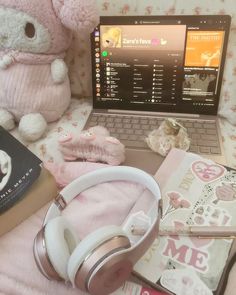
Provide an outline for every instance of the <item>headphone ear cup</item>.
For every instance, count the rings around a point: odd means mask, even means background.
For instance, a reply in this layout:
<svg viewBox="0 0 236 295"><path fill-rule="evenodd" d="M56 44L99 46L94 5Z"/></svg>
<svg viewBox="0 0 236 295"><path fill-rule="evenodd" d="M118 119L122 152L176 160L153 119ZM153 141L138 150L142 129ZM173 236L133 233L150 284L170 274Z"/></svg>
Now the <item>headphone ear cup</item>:
<svg viewBox="0 0 236 295"><path fill-rule="evenodd" d="M85 282L81 285L76 282L76 277L78 272L82 269L83 263L87 261L88 257L94 253L97 249L107 241L111 240L116 237L121 237L125 240L125 244L124 248L128 248L131 246L129 240L127 236L121 227L111 225L106 227L100 228L86 236L75 249L69 259L68 264L68 275L72 284L83 290L88 291L86 285L85 287ZM110 253L114 253L114 247L113 249L109 249L101 256L100 260L105 259ZM98 254L97 258L100 263ZM120 246L117 250L121 250ZM95 267L95 263L91 266ZM88 271L90 275L90 271L88 270Z"/></svg>
<svg viewBox="0 0 236 295"><path fill-rule="evenodd" d="M71 254L74 250L79 242L79 239L76 232L72 226L65 218L60 216L55 218L51 220L46 224L44 232L45 244L48 256L49 259L53 267L59 276L66 281L70 280L69 279L67 273L67 265L69 258Z"/></svg>

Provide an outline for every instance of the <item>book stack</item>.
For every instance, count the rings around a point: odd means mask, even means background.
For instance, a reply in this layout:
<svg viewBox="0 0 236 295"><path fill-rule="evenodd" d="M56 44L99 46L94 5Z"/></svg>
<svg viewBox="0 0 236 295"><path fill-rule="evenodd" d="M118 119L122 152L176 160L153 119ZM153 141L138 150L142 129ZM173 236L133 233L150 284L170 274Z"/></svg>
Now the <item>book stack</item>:
<svg viewBox="0 0 236 295"><path fill-rule="evenodd" d="M56 197L57 193L56 183L52 175L43 167L40 159L36 156L4 129L0 126L0 236L9 231L35 212L52 199Z"/></svg>
<svg viewBox="0 0 236 295"><path fill-rule="evenodd" d="M236 171L227 167L222 166L198 155L175 149L173 149L166 158L161 166L156 173L155 177L160 186L162 195L163 205L163 214L160 225L162 236L158 236L156 240L152 246L143 257L135 266L135 274L153 286L160 286L168 291L168 294L186 295L199 294L209 295L218 294L222 295L222 281L223 275L232 254L233 239L227 233L225 238L221 232L220 237L212 233L213 229L220 228L235 228L236 222ZM204 238L200 238L193 235L187 230L195 227L204 229ZM206 229L210 231L206 235Z"/></svg>

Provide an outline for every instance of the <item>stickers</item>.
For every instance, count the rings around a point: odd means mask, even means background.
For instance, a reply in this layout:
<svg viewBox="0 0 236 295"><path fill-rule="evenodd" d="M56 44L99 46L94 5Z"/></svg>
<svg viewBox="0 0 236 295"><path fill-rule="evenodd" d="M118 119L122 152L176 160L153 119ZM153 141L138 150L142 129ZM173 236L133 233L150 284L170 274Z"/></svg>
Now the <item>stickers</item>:
<svg viewBox="0 0 236 295"><path fill-rule="evenodd" d="M169 290L177 295L213 295L212 291L208 288L192 270L185 268L187 269L169 270L165 270L162 275L160 281L162 286Z"/></svg>
<svg viewBox="0 0 236 295"><path fill-rule="evenodd" d="M200 239L197 237L193 237L189 236L189 238L191 242L196 249L205 248L204 250L206 257L209 257L209 252L205 249L208 248L213 242L213 240L211 239L203 238L205 239ZM186 232L186 228L185 224L179 221L174 221L175 229L176 227L177 231L181 232L181 228L183 232Z"/></svg>
<svg viewBox="0 0 236 295"><path fill-rule="evenodd" d="M116 295L166 295L166 293L163 293L156 290L154 290L150 288L145 288L138 284L132 282L128 282L128 281L124 283L124 285L113 293L111 294Z"/></svg>
<svg viewBox="0 0 236 295"><path fill-rule="evenodd" d="M218 179L223 176L226 171L226 169L222 166L215 164L210 164L206 163L203 161L197 161L192 163L192 172L202 181L206 183L214 181L217 179Z"/></svg>
<svg viewBox="0 0 236 295"><path fill-rule="evenodd" d="M200 205L196 207L195 207L192 214L192 219L195 225L213 226L217 226L228 225L231 219L231 215L224 209L220 207L213 206L207 205Z"/></svg>
<svg viewBox="0 0 236 295"><path fill-rule="evenodd" d="M169 214L177 210L178 209L186 209L190 207L191 207L191 203L182 196L179 192L175 191L169 191L171 192L167 192L166 195L168 198L168 204L166 209L162 216L162 220L163 219Z"/></svg>
<svg viewBox="0 0 236 295"><path fill-rule="evenodd" d="M220 185L216 186L215 191L215 196L218 198L212 203L216 204L220 201L235 201L236 199L236 183L222 182Z"/></svg>

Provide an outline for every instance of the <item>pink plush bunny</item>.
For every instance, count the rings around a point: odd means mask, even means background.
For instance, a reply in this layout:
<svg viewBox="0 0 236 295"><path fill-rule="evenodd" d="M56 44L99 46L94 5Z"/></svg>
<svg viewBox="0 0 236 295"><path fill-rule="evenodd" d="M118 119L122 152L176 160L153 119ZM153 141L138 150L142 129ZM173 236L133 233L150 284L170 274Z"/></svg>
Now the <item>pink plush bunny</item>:
<svg viewBox="0 0 236 295"><path fill-rule="evenodd" d="M9 130L14 128L15 122L19 122L19 130L22 136L27 140L36 140L43 135L47 127L47 122L51 122L59 119L69 105L71 96L67 67L63 59L66 51L69 47L72 39L72 31L78 31L85 28L91 30L94 28L98 20L93 0L0 0L0 125Z"/></svg>

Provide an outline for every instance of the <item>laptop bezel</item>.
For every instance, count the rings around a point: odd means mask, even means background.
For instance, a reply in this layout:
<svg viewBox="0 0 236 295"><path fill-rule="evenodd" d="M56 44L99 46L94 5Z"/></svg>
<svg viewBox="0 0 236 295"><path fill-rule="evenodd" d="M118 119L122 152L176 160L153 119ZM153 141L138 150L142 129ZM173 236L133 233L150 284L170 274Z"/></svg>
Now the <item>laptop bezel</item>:
<svg viewBox="0 0 236 295"><path fill-rule="evenodd" d="M129 24L133 21L146 21L150 22L152 21L175 20L177 19L185 22L191 19L194 25L194 22L198 23L200 18L203 22L204 21L210 22L216 20L222 21L222 25L224 28L225 33L221 59L220 72L218 80L218 85L216 97L216 102L214 107L209 108L205 106L200 105L194 108L192 107L189 109L178 109L178 113L187 113L205 115L217 115L219 104L225 65L227 50L231 21L231 15L172 15L174 16L165 15L157 16L106 16L100 17L100 23L98 26L99 29L100 24L105 25L122 25ZM98 101L96 98L96 66L94 57L96 53L95 49L96 45L93 31L91 34L91 48L92 70L93 103L93 108L98 109L113 109L138 111L159 112L175 112L172 110L167 106L163 106L150 104L125 104L124 102L120 103L116 101L115 102L109 101Z"/></svg>

